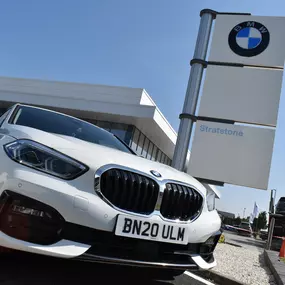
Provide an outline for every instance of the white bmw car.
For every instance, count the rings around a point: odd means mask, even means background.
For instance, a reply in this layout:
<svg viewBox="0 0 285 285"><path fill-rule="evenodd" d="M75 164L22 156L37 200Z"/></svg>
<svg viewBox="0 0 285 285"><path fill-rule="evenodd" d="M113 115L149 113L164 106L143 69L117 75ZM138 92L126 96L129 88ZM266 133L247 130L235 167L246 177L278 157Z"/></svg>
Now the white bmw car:
<svg viewBox="0 0 285 285"><path fill-rule="evenodd" d="M67 115L44 109L20 104L16 104L0 117L0 246L23 251L63 258L161 269L165 272L176 274L191 269L208 269L215 266L213 252L219 239L221 222L218 213L214 208L215 198L219 195L214 188L202 184L187 174L176 170L168 166L139 157L127 146L112 134L89 123Z"/></svg>

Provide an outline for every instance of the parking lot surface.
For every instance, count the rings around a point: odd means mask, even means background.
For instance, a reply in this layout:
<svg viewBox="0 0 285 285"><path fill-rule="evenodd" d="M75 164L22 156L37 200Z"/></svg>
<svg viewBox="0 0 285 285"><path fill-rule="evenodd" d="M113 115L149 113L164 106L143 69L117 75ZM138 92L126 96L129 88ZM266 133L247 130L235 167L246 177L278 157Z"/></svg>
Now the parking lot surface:
<svg viewBox="0 0 285 285"><path fill-rule="evenodd" d="M263 252L265 244L265 241L263 241L259 239L255 239L252 237L247 237L238 235L238 234L227 231L224 231L225 238L226 242L235 244L241 246L250 250L256 250L261 251Z"/></svg>
<svg viewBox="0 0 285 285"><path fill-rule="evenodd" d="M16 252L17 253L1 255L0 260L0 285L61 285L65 284L72 285L82 285L92 283L98 285L109 285L122 284L127 285L131 284L142 285L191 285L210 284L212 283L198 281L185 274L170 280L155 280L148 276L148 270L137 270L131 267L124 267L82 262L52 258L36 255L32 255Z"/></svg>

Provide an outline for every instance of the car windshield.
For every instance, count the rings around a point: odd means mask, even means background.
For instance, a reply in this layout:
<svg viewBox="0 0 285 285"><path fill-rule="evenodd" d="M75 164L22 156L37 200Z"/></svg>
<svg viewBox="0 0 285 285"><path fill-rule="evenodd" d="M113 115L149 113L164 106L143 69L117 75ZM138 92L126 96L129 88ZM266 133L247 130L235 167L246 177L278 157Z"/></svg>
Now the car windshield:
<svg viewBox="0 0 285 285"><path fill-rule="evenodd" d="M129 153L133 153L130 149L112 134L90 123L66 115L43 109L32 107L25 106L21 106L17 108L16 114L12 118L11 124L26 126L51 133L72 137L88 142L101 145L112 148Z"/></svg>
<svg viewBox="0 0 285 285"><path fill-rule="evenodd" d="M282 200L278 202L276 209L276 211L280 211L285 212L285 200Z"/></svg>
<svg viewBox="0 0 285 285"><path fill-rule="evenodd" d="M250 228L249 224L247 223L241 223L240 227L241 225L241 228Z"/></svg>

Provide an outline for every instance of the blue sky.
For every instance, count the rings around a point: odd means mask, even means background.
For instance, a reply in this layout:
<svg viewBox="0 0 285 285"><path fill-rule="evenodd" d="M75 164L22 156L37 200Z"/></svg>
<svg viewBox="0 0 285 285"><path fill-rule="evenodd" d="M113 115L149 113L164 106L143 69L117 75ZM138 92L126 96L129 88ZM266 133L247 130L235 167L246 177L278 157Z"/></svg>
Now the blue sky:
<svg viewBox="0 0 285 285"><path fill-rule="evenodd" d="M192 57L199 23L199 11L204 8L211 8L219 11L250 12L255 15L282 16L285 10L284 0L264 1L202 0L198 1L184 0L23 0L2 1L0 3L0 76L32 78L81 82L145 88L155 101L172 126L177 130L179 125L178 116L182 109L189 72L189 62ZM227 210L242 215L244 207L248 216L255 200L264 211L268 209L269 192L241 187L227 186L221 189L223 196L218 205L220 209ZM278 197L285 194L285 187L283 182L285 157L285 98L281 98L278 126L275 141L270 180L270 188L278 188Z"/></svg>

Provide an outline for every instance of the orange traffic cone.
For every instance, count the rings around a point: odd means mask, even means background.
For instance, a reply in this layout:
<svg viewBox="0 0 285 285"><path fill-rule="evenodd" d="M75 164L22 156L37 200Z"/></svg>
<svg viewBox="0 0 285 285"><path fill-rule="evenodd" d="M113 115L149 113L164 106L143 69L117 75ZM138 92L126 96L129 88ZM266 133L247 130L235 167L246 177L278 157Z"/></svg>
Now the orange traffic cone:
<svg viewBox="0 0 285 285"><path fill-rule="evenodd" d="M283 238L282 244L279 255L280 258L285 258L285 238Z"/></svg>

